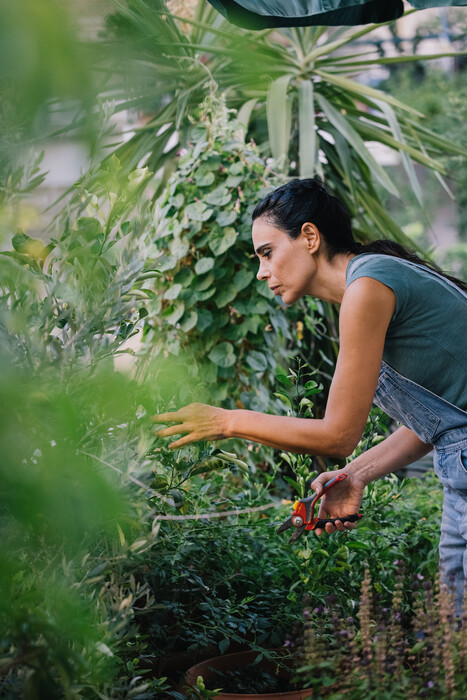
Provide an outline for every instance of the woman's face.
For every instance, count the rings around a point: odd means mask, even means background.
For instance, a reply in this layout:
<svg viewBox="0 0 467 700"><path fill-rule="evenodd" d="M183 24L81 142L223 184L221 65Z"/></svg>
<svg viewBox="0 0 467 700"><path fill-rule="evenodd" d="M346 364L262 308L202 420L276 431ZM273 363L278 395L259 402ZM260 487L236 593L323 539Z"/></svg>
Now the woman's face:
<svg viewBox="0 0 467 700"><path fill-rule="evenodd" d="M310 238L302 232L297 239L292 239L282 230L269 223L263 216L254 221L252 229L252 235L255 252L259 259L260 263L257 275L258 280L265 281L274 294L280 296L285 304L290 305L310 292L311 279L316 269L316 265L313 254L310 254Z"/></svg>

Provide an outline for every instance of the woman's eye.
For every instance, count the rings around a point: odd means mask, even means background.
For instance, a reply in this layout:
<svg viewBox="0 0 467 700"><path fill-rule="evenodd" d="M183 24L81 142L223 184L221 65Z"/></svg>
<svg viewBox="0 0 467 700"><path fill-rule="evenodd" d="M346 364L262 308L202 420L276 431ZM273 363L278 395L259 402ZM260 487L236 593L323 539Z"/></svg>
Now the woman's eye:
<svg viewBox="0 0 467 700"><path fill-rule="evenodd" d="M263 258L268 259L270 258L271 252L272 251L268 251L263 253Z"/></svg>

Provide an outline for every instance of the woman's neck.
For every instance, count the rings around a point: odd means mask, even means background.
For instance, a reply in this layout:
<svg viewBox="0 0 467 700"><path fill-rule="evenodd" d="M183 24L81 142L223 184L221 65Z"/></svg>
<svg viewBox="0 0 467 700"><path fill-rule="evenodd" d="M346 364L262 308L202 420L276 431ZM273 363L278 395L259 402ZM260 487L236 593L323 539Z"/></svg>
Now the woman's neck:
<svg viewBox="0 0 467 700"><path fill-rule="evenodd" d="M317 260L317 270L311 281L309 294L324 301L340 304L342 301L346 286L346 275L347 267L351 259L355 257L354 253L336 255L330 260L324 255Z"/></svg>

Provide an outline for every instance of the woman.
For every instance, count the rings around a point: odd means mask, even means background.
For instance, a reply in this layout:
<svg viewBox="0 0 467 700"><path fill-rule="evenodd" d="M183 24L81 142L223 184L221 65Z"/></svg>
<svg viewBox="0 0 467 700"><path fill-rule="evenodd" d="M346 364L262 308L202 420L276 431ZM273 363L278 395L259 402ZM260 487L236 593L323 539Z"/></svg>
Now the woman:
<svg viewBox="0 0 467 700"><path fill-rule="evenodd" d="M467 567L467 284L439 272L399 245L389 241L377 241L363 246L353 239L349 213L343 204L317 179L293 180L268 195L254 210L252 235L255 252L259 259L258 277L288 306L307 294L340 305L339 331L340 350L323 419L306 419L269 415L247 410L227 410L197 403L156 417L155 422L175 424L160 431L159 436L185 435L171 444L172 449L199 440L216 440L229 437L242 438L294 452L343 457L352 453L362 436L372 401L402 424L394 433L340 470L349 476L322 497L319 517L343 518L325 528L328 533L350 529L356 524L345 521L345 515L358 512L365 486L374 480L418 460L434 448L435 469L445 488L440 550L443 575L453 586L457 609L461 610ZM339 471L319 475L310 486L320 495L324 484Z"/></svg>

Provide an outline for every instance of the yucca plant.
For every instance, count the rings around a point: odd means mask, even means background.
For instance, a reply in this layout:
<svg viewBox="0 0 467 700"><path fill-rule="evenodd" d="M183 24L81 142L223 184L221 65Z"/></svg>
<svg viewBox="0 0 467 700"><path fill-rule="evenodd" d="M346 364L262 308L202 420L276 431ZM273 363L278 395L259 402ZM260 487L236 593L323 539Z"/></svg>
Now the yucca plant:
<svg viewBox="0 0 467 700"><path fill-rule="evenodd" d="M403 241L404 235L382 206L378 193L381 187L394 196L400 196L396 184L367 148L367 141L376 142L398 153L418 200L422 203L422 195L414 167L415 163L428 167L442 177L446 172L438 157L448 154L465 154L464 150L421 125L417 111L380 90L365 85L357 77L375 65L414 61L417 57L375 58L367 53L356 54L357 43L370 38L378 24L360 29L311 27L251 32L230 25L203 0L198 1L190 19L185 11L180 19L170 14L164 0L112 0L116 12L108 18L106 51L111 46L117 50L121 67L107 63L111 83L126 87L112 91L119 109L136 109L148 114L148 121L130 140L118 147L118 158L129 165L144 160L151 170L163 176L161 167L169 163L186 138L189 118L195 116L212 80L226 96L228 107L236 109L248 135L254 138L266 155L273 156L276 169L290 175L311 176L317 173L332 184L354 213L357 233L363 238L390 237ZM132 78L122 82L119 69Z"/></svg>

